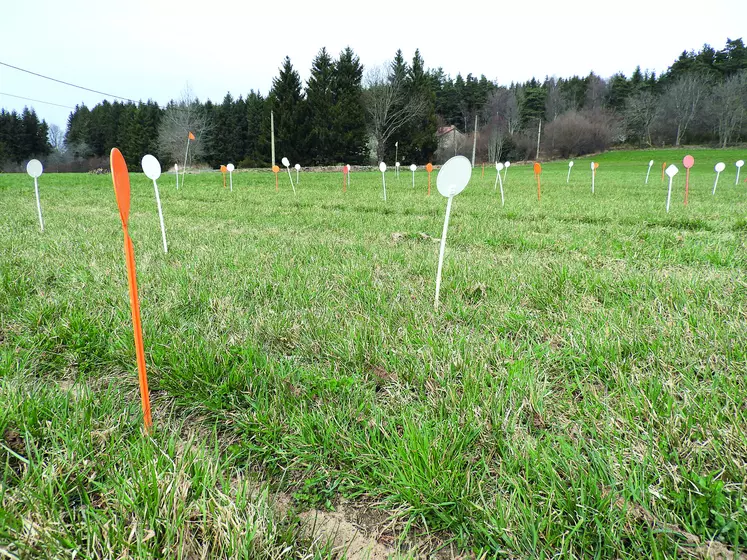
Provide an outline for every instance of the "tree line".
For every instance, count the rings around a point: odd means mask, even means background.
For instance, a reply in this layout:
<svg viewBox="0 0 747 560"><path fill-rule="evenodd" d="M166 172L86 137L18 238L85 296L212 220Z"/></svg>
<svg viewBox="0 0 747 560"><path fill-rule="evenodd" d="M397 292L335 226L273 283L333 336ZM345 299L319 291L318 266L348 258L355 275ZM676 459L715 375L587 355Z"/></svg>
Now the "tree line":
<svg viewBox="0 0 747 560"><path fill-rule="evenodd" d="M386 66L365 69L351 47L334 58L323 47L314 58L306 85L286 56L267 96L255 91L235 98L228 92L220 104L197 99L188 91L162 108L152 101L137 104L105 101L92 108L79 104L69 117L63 140L47 141L49 127L27 108L22 115L0 111L0 162L19 163L33 156L82 159L105 156L116 145L135 169L144 153L153 153L166 165L182 162L188 131L197 136L190 149L192 160L214 167L230 161L241 167L270 166L270 113L274 118L277 161L284 156L303 165L364 164L380 160L422 163L444 160L457 152L471 157L473 136L477 122L477 159L484 161L534 159L540 135L540 158L567 157L605 150L613 145L656 146L692 143L726 146L747 138L747 49L741 39L729 40L721 51L706 45L699 51L684 51L661 76L637 67L629 77L620 72L607 79L592 73L585 77L553 78L501 85L482 76L449 76L440 68L428 69L418 49L408 62L400 49Z"/></svg>

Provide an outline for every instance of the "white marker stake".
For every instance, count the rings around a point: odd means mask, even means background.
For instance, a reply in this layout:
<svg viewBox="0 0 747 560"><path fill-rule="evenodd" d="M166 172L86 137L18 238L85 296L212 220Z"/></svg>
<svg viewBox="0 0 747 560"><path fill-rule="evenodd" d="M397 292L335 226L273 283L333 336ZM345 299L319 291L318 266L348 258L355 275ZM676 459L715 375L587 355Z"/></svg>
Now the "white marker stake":
<svg viewBox="0 0 747 560"><path fill-rule="evenodd" d="M227 165L227 169L229 173L230 191L231 193L232 191L232 173L235 168L234 164L230 163Z"/></svg>
<svg viewBox="0 0 747 560"><path fill-rule="evenodd" d="M383 188L383 192L384 200L386 203L387 199L386 185L385 178L385 174L387 166L384 162L380 162L379 168L382 174Z"/></svg>
<svg viewBox="0 0 747 560"><path fill-rule="evenodd" d="M593 195L595 192L595 167L594 162L591 162L592 178L592 179L591 191Z"/></svg>
<svg viewBox="0 0 747 560"><path fill-rule="evenodd" d="M289 168L290 164L288 159L287 157L283 157L281 161L281 162L286 168L289 178L291 184L293 189L294 195L296 195L296 191L294 183L293 183Z"/></svg>
<svg viewBox="0 0 747 560"><path fill-rule="evenodd" d="M161 166L157 159L149 154L144 156L141 162L141 166L146 176L153 181L162 235L164 251L166 254L168 251L167 242L164 222L158 187L156 181L161 176Z"/></svg>
<svg viewBox="0 0 747 560"><path fill-rule="evenodd" d="M38 178L43 174L43 167L40 161L32 158L27 164L26 168L27 174L34 179L35 193L40 224L41 231L44 232L44 224L42 215L38 185Z"/></svg>
<svg viewBox="0 0 747 560"><path fill-rule="evenodd" d="M297 176L297 179L296 184L298 184L299 180L299 172L301 167L299 163L295 164L295 168Z"/></svg>
<svg viewBox="0 0 747 560"><path fill-rule="evenodd" d="M678 172L678 169L676 165L672 164L666 169L666 173L669 178L669 183L666 208L667 213L669 212L671 195L673 178Z"/></svg>
<svg viewBox="0 0 747 560"><path fill-rule="evenodd" d="M510 161L506 161L504 165L505 170L504 171L503 181L505 182L506 180L507 173L508 169L510 166Z"/></svg>
<svg viewBox="0 0 747 560"><path fill-rule="evenodd" d="M175 164L175 168L176 184L176 189L179 190L179 173L178 164Z"/></svg>
<svg viewBox="0 0 747 560"><path fill-rule="evenodd" d="M569 182L570 176L572 167L574 166L574 161L570 161L569 164L569 166L567 178L567 185Z"/></svg>
<svg viewBox="0 0 747 560"><path fill-rule="evenodd" d="M737 168L737 171L735 185L739 185L739 179L741 167L745 164L744 160L738 160L735 164Z"/></svg>
<svg viewBox="0 0 747 560"><path fill-rule="evenodd" d="M650 160L648 167L648 170L646 176L645 184L648 184L648 181L651 169L654 163L654 160Z"/></svg>
<svg viewBox="0 0 747 560"><path fill-rule="evenodd" d="M438 190L443 196L447 197L447 205L440 247L436 281L436 287L434 305L435 311L438 311L440 290L446 239L451 208L453 197L463 191L470 179L472 174L472 166L470 160L463 156L456 156L449 159L440 169L437 178L437 186Z"/></svg>
<svg viewBox="0 0 747 560"><path fill-rule="evenodd" d="M350 186L350 179L351 165L349 164L346 165L348 171L347 176L347 183L348 189Z"/></svg>
<svg viewBox="0 0 747 560"><path fill-rule="evenodd" d="M401 162L397 161L395 163L395 177L398 181L399 179L399 173L400 163Z"/></svg>
<svg viewBox="0 0 747 560"><path fill-rule="evenodd" d="M412 186L414 189L415 185L415 172L417 168L418 167L414 164L411 164L410 169L412 173Z"/></svg>
<svg viewBox="0 0 747 560"><path fill-rule="evenodd" d="M714 169L717 173L713 188L712 195L715 195L715 193L718 181L720 174L720 172L724 171L726 165L722 162L718 162L714 168Z"/></svg>
<svg viewBox="0 0 747 560"><path fill-rule="evenodd" d="M500 181L500 190L501 194L502 206L504 206L504 199L503 182L501 178L500 171L504 169L504 164L497 162L496 165L497 175L496 182L494 186L494 191L497 185Z"/></svg>

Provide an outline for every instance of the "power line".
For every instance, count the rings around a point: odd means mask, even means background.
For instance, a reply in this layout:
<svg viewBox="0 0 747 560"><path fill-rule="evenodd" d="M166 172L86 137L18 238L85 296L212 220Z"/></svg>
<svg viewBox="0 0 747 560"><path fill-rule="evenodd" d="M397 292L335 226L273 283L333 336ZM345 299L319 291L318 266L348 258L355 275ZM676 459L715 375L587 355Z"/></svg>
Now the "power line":
<svg viewBox="0 0 747 560"><path fill-rule="evenodd" d="M26 73L45 79L66 85L72 87L105 96L124 100L137 104L138 102L129 98L116 95L96 90L47 76L25 69L0 61L0 65L4 66Z"/></svg>
<svg viewBox="0 0 747 560"><path fill-rule="evenodd" d="M68 109L74 109L74 107L59 104L30 98L25 97L7 93L3 92L0 92L0 96L5 96L12 97L28 101L50 105Z"/></svg>

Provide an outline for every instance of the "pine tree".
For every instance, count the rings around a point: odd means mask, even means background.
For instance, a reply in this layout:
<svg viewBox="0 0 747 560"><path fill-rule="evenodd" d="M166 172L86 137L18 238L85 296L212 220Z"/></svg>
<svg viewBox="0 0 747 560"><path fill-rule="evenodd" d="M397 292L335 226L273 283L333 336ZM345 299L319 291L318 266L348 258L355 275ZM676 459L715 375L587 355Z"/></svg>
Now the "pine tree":
<svg viewBox="0 0 747 560"><path fill-rule="evenodd" d="M292 161L298 161L307 154L307 136L306 105L302 93L301 81L298 72L294 70L289 57L286 57L280 70L279 76L273 80L273 85L269 96L271 108L274 112L276 155L278 162L283 156Z"/></svg>
<svg viewBox="0 0 747 560"><path fill-rule="evenodd" d="M426 106L424 114L414 121L410 129L409 161L418 164L424 164L430 162L438 146L436 135L437 129L437 120L435 110L435 101L436 97L429 74L425 71L425 63L418 49L416 49L409 72L408 94L410 97L419 96L426 100Z"/></svg>
<svg viewBox="0 0 747 560"><path fill-rule="evenodd" d="M336 75L335 65L324 47L322 48L312 62L311 74L306 87L306 97L309 114L309 148L307 156L314 164L319 165L334 163L333 159L336 146L342 139L334 138L335 134L331 129L334 98L333 86Z"/></svg>
<svg viewBox="0 0 747 560"><path fill-rule="evenodd" d="M365 164L368 159L366 118L363 102L363 93L362 84L363 68L358 57L350 47L342 51L334 65L333 86L333 105L331 113L331 143L330 162L338 163Z"/></svg>

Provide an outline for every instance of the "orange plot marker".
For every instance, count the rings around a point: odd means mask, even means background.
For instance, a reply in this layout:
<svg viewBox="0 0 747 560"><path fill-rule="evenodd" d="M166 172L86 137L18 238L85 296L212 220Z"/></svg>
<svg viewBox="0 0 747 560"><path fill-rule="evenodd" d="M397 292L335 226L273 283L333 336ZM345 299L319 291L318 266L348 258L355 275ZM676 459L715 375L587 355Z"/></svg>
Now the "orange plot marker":
<svg viewBox="0 0 747 560"><path fill-rule="evenodd" d="M273 165L272 168L273 173L275 174L276 182L276 192L280 191L279 190L278 183L278 174L280 169L279 166L275 165Z"/></svg>
<svg viewBox="0 0 747 560"><path fill-rule="evenodd" d="M540 177L542 169L541 170L541 165L539 162L535 162L534 165L534 172L537 182L537 191L538 201L542 200L541 199L541 190Z"/></svg>
<svg viewBox="0 0 747 560"><path fill-rule="evenodd" d="M431 162L426 165L426 169L428 173L428 196L430 196L431 192L431 174L433 170L433 166Z"/></svg>
<svg viewBox="0 0 747 560"><path fill-rule="evenodd" d="M342 169L343 177L343 192L346 192L347 182L346 183L348 173L348 169L347 165L343 165Z"/></svg>
<svg viewBox="0 0 747 560"><path fill-rule="evenodd" d="M661 178L662 182L664 181L665 171L667 165L666 162L663 162L662 165L662 171Z"/></svg>
<svg viewBox="0 0 747 560"><path fill-rule="evenodd" d="M116 200L120 213L124 235L124 245L130 297L130 302L133 325L137 364L144 423L146 431L150 430L152 426L151 412L142 334L142 328L136 279L134 248L128 232L128 223L130 207L130 183L126 164L121 152L116 148L112 148L110 158L110 163Z"/></svg>
<svg viewBox="0 0 747 560"><path fill-rule="evenodd" d="M482 166L482 171L481 178L484 178L485 167L485 163L483 161Z"/></svg>
<svg viewBox="0 0 747 560"><path fill-rule="evenodd" d="M223 187L226 188L226 178L227 168L225 165L221 165L220 168L220 170L223 176Z"/></svg>
<svg viewBox="0 0 747 560"><path fill-rule="evenodd" d="M686 169L686 181L685 192L684 205L688 205L689 186L690 170L694 164L694 158L690 155L686 155L683 160L683 164Z"/></svg>

